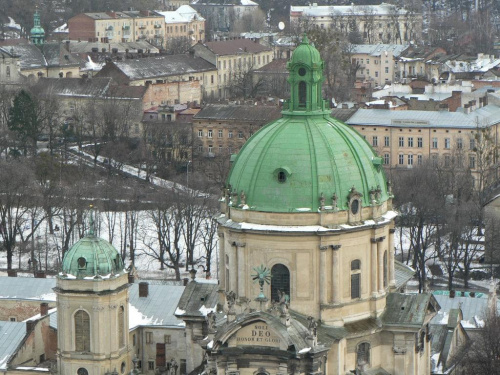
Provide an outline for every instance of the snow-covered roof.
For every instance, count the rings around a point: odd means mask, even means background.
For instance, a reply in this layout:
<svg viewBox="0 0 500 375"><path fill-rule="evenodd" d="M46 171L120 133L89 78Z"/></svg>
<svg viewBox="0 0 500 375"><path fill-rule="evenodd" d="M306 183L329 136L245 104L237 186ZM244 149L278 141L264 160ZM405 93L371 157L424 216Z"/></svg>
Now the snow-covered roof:
<svg viewBox="0 0 500 375"><path fill-rule="evenodd" d="M47 301L56 302L56 296L52 289L56 286L56 279L52 278L38 278L36 279L28 277L4 277L0 277L0 299L32 300L39 301Z"/></svg>
<svg viewBox="0 0 500 375"><path fill-rule="evenodd" d="M156 13L164 17L166 24L175 23L189 23L194 20L203 21L205 20L201 15L197 13L195 9L188 5L183 5L174 11L156 11Z"/></svg>
<svg viewBox="0 0 500 375"><path fill-rule="evenodd" d="M474 60L465 59L449 60L444 63L444 69L455 73L478 72L486 72L494 68L500 66L500 58L495 58L494 55L487 55L479 54L477 58Z"/></svg>
<svg viewBox="0 0 500 375"><path fill-rule="evenodd" d="M391 52L395 58L397 57L404 51L409 47L409 45L387 44L380 44L382 43L373 45L369 44L352 45L351 54L368 54L371 56L380 56L386 52Z"/></svg>
<svg viewBox="0 0 500 375"><path fill-rule="evenodd" d="M470 113L439 111L420 111L416 110L396 111L381 109L359 109L346 123L350 125L357 125L397 127L418 127L422 128L437 127L444 127L474 129L478 126L485 127L493 125L500 122L500 107L495 105L487 105Z"/></svg>
<svg viewBox="0 0 500 375"><path fill-rule="evenodd" d="M53 33L69 33L69 28L67 24L68 23L65 23L53 30Z"/></svg>
<svg viewBox="0 0 500 375"><path fill-rule="evenodd" d="M334 6L319 6L314 3L312 5L306 6L290 6L290 13L300 13L305 16L320 17L326 17L350 15L385 16L395 14L396 11L400 15L404 15L408 12L404 9L397 9L393 4L382 3L379 5L358 5Z"/></svg>

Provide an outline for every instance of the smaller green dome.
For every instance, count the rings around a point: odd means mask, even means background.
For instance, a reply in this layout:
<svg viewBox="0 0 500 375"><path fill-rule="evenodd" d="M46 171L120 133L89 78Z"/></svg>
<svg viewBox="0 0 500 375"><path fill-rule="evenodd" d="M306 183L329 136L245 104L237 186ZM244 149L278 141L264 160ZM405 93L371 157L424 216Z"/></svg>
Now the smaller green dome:
<svg viewBox="0 0 500 375"><path fill-rule="evenodd" d="M40 15L37 10L36 12L35 10L34 17L34 27L31 29L30 34L30 39L33 44L43 44L45 37L45 32L42 26L41 25L40 19Z"/></svg>
<svg viewBox="0 0 500 375"><path fill-rule="evenodd" d="M323 63L318 50L314 46L310 44L306 35L304 34L301 44L294 50L291 61L289 63L290 65L295 64L302 64L312 68L316 64L321 64Z"/></svg>
<svg viewBox="0 0 500 375"><path fill-rule="evenodd" d="M120 274L124 272L124 266L120 255L116 249L107 241L97 237L92 234L88 234L77 242L71 248L64 256L62 269L63 273L72 275L80 279L85 277L100 276L106 276L110 274Z"/></svg>

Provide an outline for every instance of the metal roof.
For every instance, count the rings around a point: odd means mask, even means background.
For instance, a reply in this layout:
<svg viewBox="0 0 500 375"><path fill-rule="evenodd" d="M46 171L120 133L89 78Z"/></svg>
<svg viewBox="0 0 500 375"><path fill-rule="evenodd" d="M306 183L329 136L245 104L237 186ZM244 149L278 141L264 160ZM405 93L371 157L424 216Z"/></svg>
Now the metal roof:
<svg viewBox="0 0 500 375"><path fill-rule="evenodd" d="M129 292L130 304L146 317L150 319L152 325L171 326L181 326L183 321L175 317L175 311L185 289L185 286L163 285L148 284L148 297L139 297L139 283L135 283L130 286Z"/></svg>
<svg viewBox="0 0 500 375"><path fill-rule="evenodd" d="M392 52L393 56L397 57L407 49L410 45L390 44L384 44L380 43L373 45L369 44L353 45L352 46L350 53L355 54L368 54L371 56L381 56L385 52Z"/></svg>
<svg viewBox="0 0 500 375"><path fill-rule="evenodd" d="M346 15L353 16L351 15L370 16L392 15L397 12L400 15L406 15L408 11L403 8L398 9L395 5L384 3L377 5L360 5L332 6L319 6L315 5L303 6L290 6L290 13L301 13L306 16L319 17L338 17Z"/></svg>
<svg viewBox="0 0 500 375"><path fill-rule="evenodd" d="M426 315L428 314L429 308L433 306L436 311L440 308L432 294L427 293L419 294L406 294L392 293L387 296L386 308L382 318L385 325L421 326L424 322Z"/></svg>
<svg viewBox="0 0 500 375"><path fill-rule="evenodd" d="M478 127L485 127L500 123L500 107L496 105L488 105L469 113L440 111L420 111L416 110L396 111L381 109L359 109L346 123L352 125L380 126L404 128L404 127L419 128L431 128L436 127L474 129Z"/></svg>
<svg viewBox="0 0 500 375"><path fill-rule="evenodd" d="M166 56L146 58L113 62L114 65L127 76L129 80L133 80L146 79L158 77L182 75L192 73L216 70L214 65L199 57L192 57L188 55L170 55Z"/></svg>
<svg viewBox="0 0 500 375"><path fill-rule="evenodd" d="M274 106L236 105L210 104L202 108L193 118L195 120L211 120L215 121L220 120L249 121L256 123L263 124L278 119L281 115L281 108Z"/></svg>
<svg viewBox="0 0 500 375"><path fill-rule="evenodd" d="M395 274L396 288L399 288L405 284L414 276L415 272L412 268L396 260L394 262L395 270Z"/></svg>
<svg viewBox="0 0 500 375"><path fill-rule="evenodd" d="M202 283L194 281L190 281L187 285L182 296L178 302L178 307L177 314L184 316L194 316L203 317L207 315L208 310L215 308L218 302L218 285L210 283Z"/></svg>
<svg viewBox="0 0 500 375"><path fill-rule="evenodd" d="M446 313L448 313L453 309L461 309L463 316L463 320L468 322L476 327L477 323L476 319L484 320L484 316L488 305L488 300L487 295L479 298L475 297L458 297L450 298L449 295L439 295L435 294L434 296L441 307L440 313L432 319L431 324L439 324L444 318ZM500 300L497 303L497 309L500 313Z"/></svg>
<svg viewBox="0 0 500 375"><path fill-rule="evenodd" d="M22 341L26 334L26 323L22 322L18 322L0 321L0 370L6 370L8 362L11 358L16 352L16 350Z"/></svg>
<svg viewBox="0 0 500 375"><path fill-rule="evenodd" d="M41 301L56 301L56 296L52 289L56 286L56 279L52 278L38 278L36 279L28 277L4 277L0 277L0 299L36 300Z"/></svg>

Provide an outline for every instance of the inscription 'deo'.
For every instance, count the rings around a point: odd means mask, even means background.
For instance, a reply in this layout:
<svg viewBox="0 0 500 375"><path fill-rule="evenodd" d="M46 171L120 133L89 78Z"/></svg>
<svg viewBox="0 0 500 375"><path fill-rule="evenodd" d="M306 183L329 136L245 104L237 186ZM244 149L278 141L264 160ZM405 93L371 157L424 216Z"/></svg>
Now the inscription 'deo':
<svg viewBox="0 0 500 375"><path fill-rule="evenodd" d="M274 334L269 328L267 324L263 323L255 323L242 328L236 334L236 345L252 345L275 346L279 346L281 341L279 337Z"/></svg>

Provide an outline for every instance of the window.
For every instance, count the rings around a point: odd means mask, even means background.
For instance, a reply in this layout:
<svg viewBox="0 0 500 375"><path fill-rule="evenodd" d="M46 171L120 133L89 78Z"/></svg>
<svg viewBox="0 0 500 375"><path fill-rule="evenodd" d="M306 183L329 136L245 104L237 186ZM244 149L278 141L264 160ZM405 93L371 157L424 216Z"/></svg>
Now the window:
<svg viewBox="0 0 500 375"><path fill-rule="evenodd" d="M473 169L475 168L476 160L476 159L474 155L470 155L469 158L469 168Z"/></svg>
<svg viewBox="0 0 500 375"><path fill-rule="evenodd" d="M281 264L275 264L271 269L271 301L279 301L279 291L286 294L290 297L290 273L288 269L285 265Z"/></svg>
<svg viewBox="0 0 500 375"><path fill-rule="evenodd" d="M133 338L132 336L133 340L132 339L133 342L133 346L137 345L136 344L136 334L133 334Z"/></svg>
<svg viewBox="0 0 500 375"><path fill-rule="evenodd" d="M365 342L366 343L360 343L357 348L356 355L357 355L356 362L358 367L362 367L366 365L369 365L370 361L370 344Z"/></svg>
<svg viewBox="0 0 500 375"><path fill-rule="evenodd" d="M379 76L379 72L377 70L375 73L375 77L378 77Z"/></svg>
<svg viewBox="0 0 500 375"><path fill-rule="evenodd" d="M6 69L6 77L9 78L10 78L11 73L10 72L10 66L7 66Z"/></svg>
<svg viewBox="0 0 500 375"><path fill-rule="evenodd" d="M385 165L389 165L390 163L390 155L388 154L384 154L384 163Z"/></svg>
<svg viewBox="0 0 500 375"><path fill-rule="evenodd" d="M372 139L372 145L373 147L377 147L378 145L378 138L377 136L373 136Z"/></svg>
<svg viewBox="0 0 500 375"><path fill-rule="evenodd" d="M211 75L211 84L215 83L214 82L214 75Z"/></svg>
<svg viewBox="0 0 500 375"><path fill-rule="evenodd" d="M353 260L351 263L351 299L361 298L361 293L360 289L361 285L360 283L361 281L360 264L360 260Z"/></svg>
<svg viewBox="0 0 500 375"><path fill-rule="evenodd" d="M398 163L399 165L403 165L404 163L404 156L403 154L399 154L398 157Z"/></svg>
<svg viewBox="0 0 500 375"><path fill-rule="evenodd" d="M413 147L413 137L409 137L408 140L408 147Z"/></svg>
<svg viewBox="0 0 500 375"><path fill-rule="evenodd" d="M306 97L307 99L306 89L307 87L306 82L302 81L300 81L298 87L298 91L299 107L305 107L306 105Z"/></svg>
<svg viewBox="0 0 500 375"><path fill-rule="evenodd" d="M385 67L385 73L388 74L389 72L389 67Z"/></svg>
<svg viewBox="0 0 500 375"><path fill-rule="evenodd" d="M207 134L208 138L212 138L213 136L213 131L210 129L209 129Z"/></svg>
<svg viewBox="0 0 500 375"><path fill-rule="evenodd" d="M458 138L457 141L457 147L458 149L462 149L463 147L463 140L462 138Z"/></svg>
<svg viewBox="0 0 500 375"><path fill-rule="evenodd" d="M220 145L219 144L218 149L219 154L222 154L223 148L223 147L224 146Z"/></svg>
<svg viewBox="0 0 500 375"><path fill-rule="evenodd" d="M399 147L404 147L404 137L399 137Z"/></svg>
<svg viewBox="0 0 500 375"><path fill-rule="evenodd" d="M208 145L208 153L212 153L213 151L213 145Z"/></svg>
<svg viewBox="0 0 500 375"><path fill-rule="evenodd" d="M121 305L118 311L118 337L119 347L121 348L125 346L125 331L124 327L125 327L124 307L122 306Z"/></svg>
<svg viewBox="0 0 500 375"><path fill-rule="evenodd" d="M228 133L228 138L232 138L233 137L233 133L232 130L229 130Z"/></svg>
<svg viewBox="0 0 500 375"><path fill-rule="evenodd" d="M437 137L433 137L435 138L432 138L432 147L433 149L437 149L438 147L438 141Z"/></svg>
<svg viewBox="0 0 500 375"><path fill-rule="evenodd" d="M387 251L385 251L383 257L383 287L386 288L388 284L388 266Z"/></svg>
<svg viewBox="0 0 500 375"><path fill-rule="evenodd" d="M408 165L413 165L413 156L414 155L410 154L408 156Z"/></svg>
<svg viewBox="0 0 500 375"><path fill-rule="evenodd" d="M153 343L153 333L151 331L147 331L146 334L146 343L149 344Z"/></svg>
<svg viewBox="0 0 500 375"><path fill-rule="evenodd" d="M88 313L83 310L79 310L74 314L75 332L75 351L80 352L90 352L90 319Z"/></svg>
<svg viewBox="0 0 500 375"><path fill-rule="evenodd" d="M222 138L223 136L223 131L224 130L220 129L218 131L218 138Z"/></svg>
<svg viewBox="0 0 500 375"><path fill-rule="evenodd" d="M436 167L438 164L438 155L436 154L432 154L431 157L431 162L432 166Z"/></svg>
<svg viewBox="0 0 500 375"><path fill-rule="evenodd" d="M418 137L417 140L417 146L418 148L422 148L423 146L423 139L422 137Z"/></svg>
<svg viewBox="0 0 500 375"><path fill-rule="evenodd" d="M444 141L444 148L446 149L450 149L450 138L445 138Z"/></svg>
<svg viewBox="0 0 500 375"><path fill-rule="evenodd" d="M469 146L470 150L474 150L475 148L475 139L473 138L470 139L470 144Z"/></svg>
<svg viewBox="0 0 500 375"><path fill-rule="evenodd" d="M198 132L198 137L201 138L203 137L203 130L199 129Z"/></svg>
<svg viewBox="0 0 500 375"><path fill-rule="evenodd" d="M445 155L444 158L444 163L445 167L450 167L451 165L451 156L449 155Z"/></svg>
<svg viewBox="0 0 500 375"><path fill-rule="evenodd" d="M165 344L171 344L171 335L164 335L164 340Z"/></svg>
<svg viewBox="0 0 500 375"><path fill-rule="evenodd" d="M389 147L390 145L390 140L389 136L385 136L384 139L384 145L385 147Z"/></svg>
<svg viewBox="0 0 500 375"><path fill-rule="evenodd" d="M14 322L18 321L17 320L17 318L15 317L9 317L9 321Z"/></svg>
<svg viewBox="0 0 500 375"><path fill-rule="evenodd" d="M154 370L155 368L155 362L150 360L149 362L148 360L148 370Z"/></svg>
<svg viewBox="0 0 500 375"><path fill-rule="evenodd" d="M366 64L369 64L370 62L370 60L368 59L366 59ZM361 62L362 62L362 61L361 60Z"/></svg>
<svg viewBox="0 0 500 375"><path fill-rule="evenodd" d="M243 139L243 133L244 132L240 131L238 133L238 139Z"/></svg>
<svg viewBox="0 0 500 375"><path fill-rule="evenodd" d="M422 165L423 163L423 156L421 155L417 155L417 163L418 165Z"/></svg>

